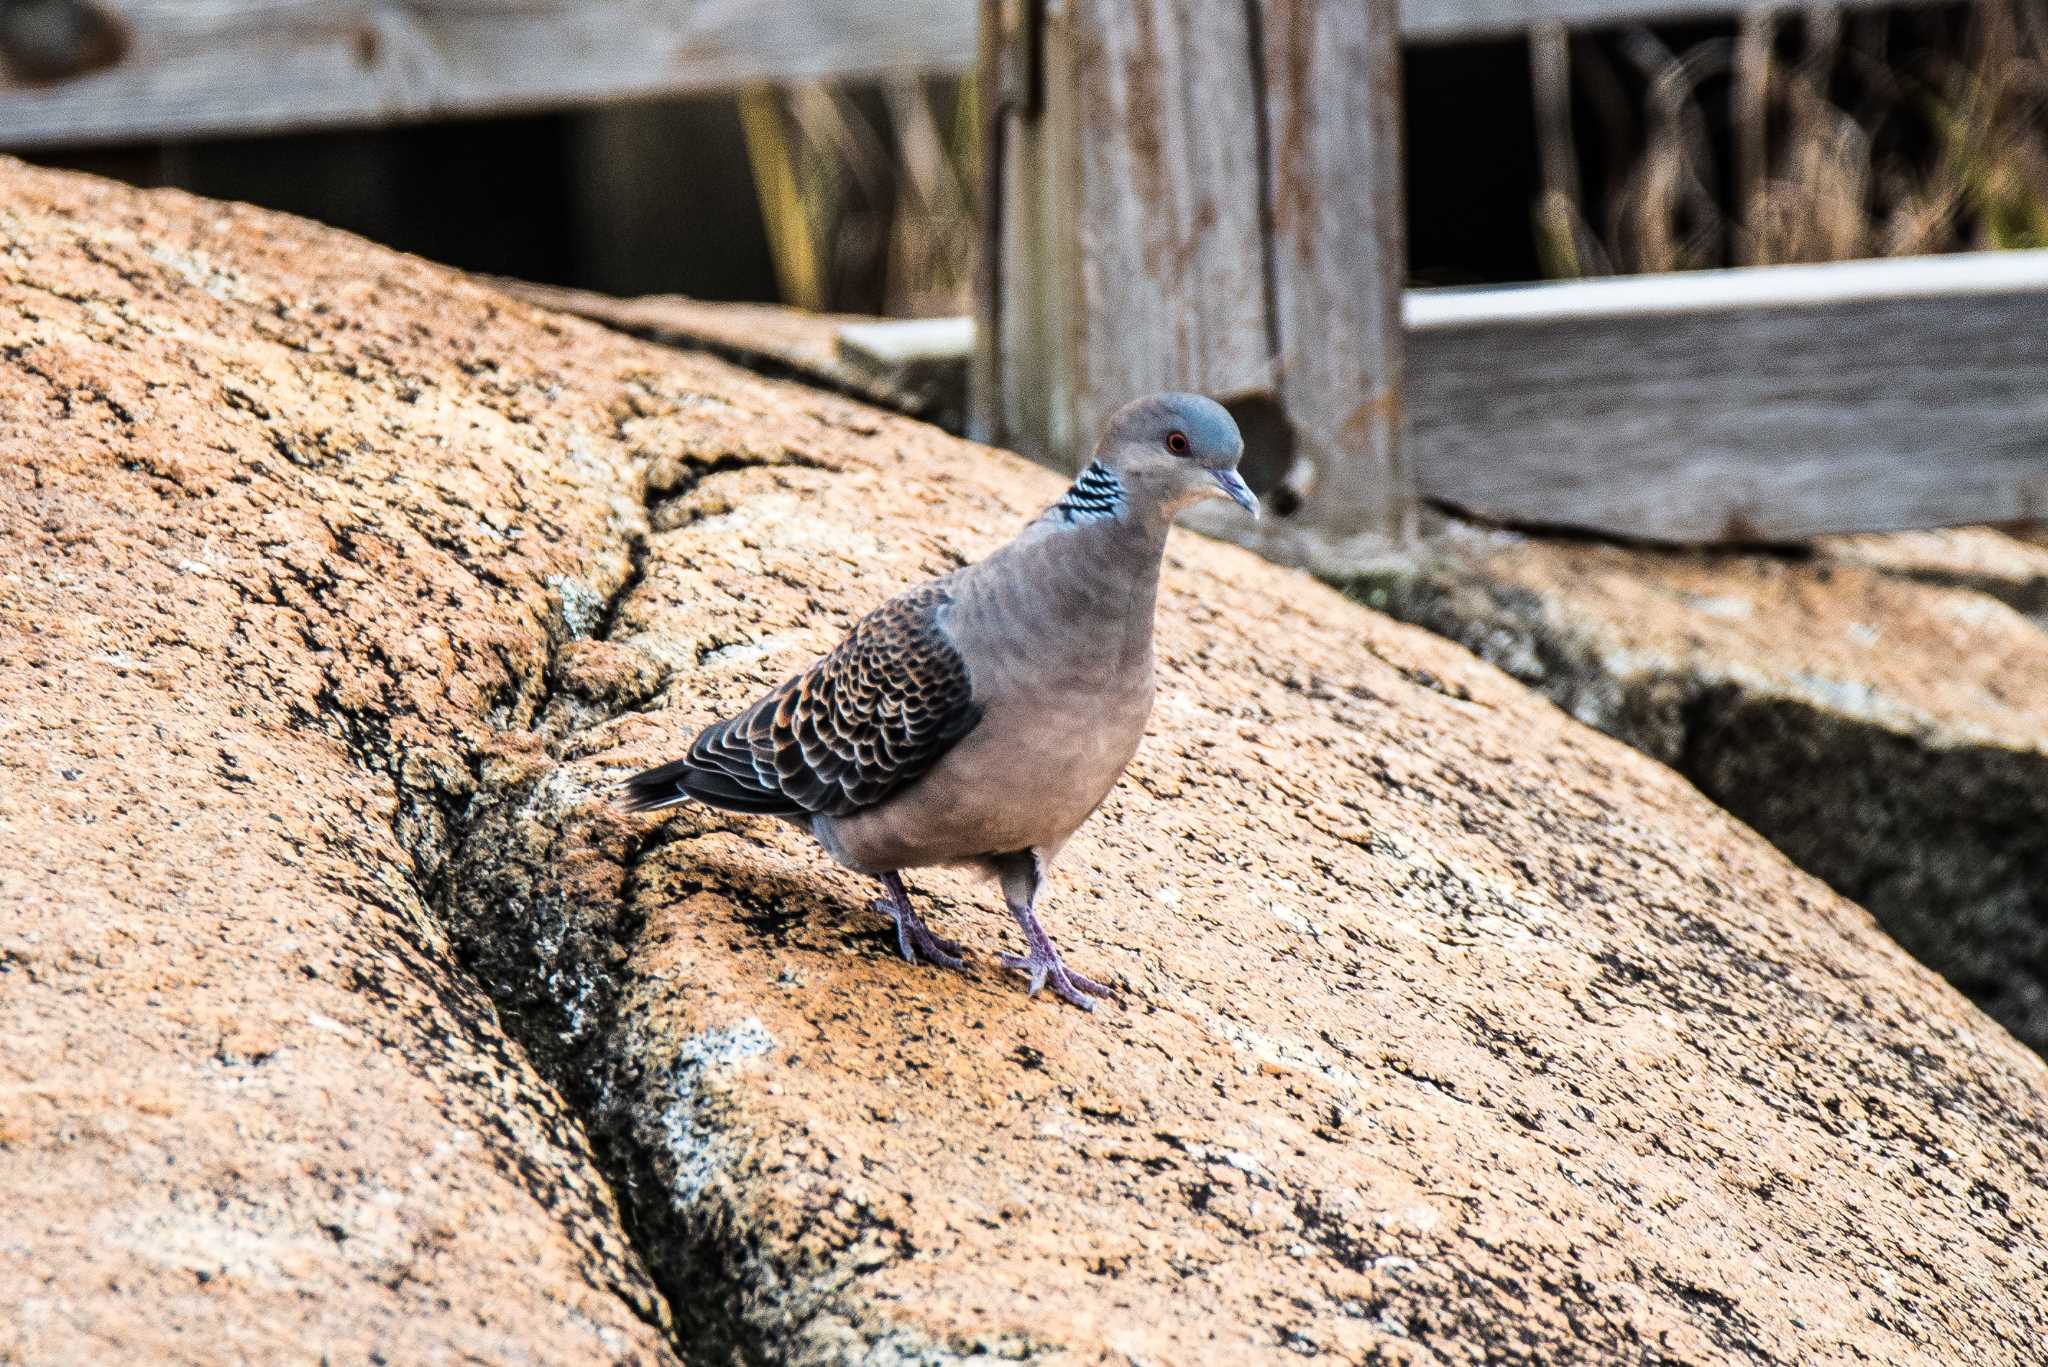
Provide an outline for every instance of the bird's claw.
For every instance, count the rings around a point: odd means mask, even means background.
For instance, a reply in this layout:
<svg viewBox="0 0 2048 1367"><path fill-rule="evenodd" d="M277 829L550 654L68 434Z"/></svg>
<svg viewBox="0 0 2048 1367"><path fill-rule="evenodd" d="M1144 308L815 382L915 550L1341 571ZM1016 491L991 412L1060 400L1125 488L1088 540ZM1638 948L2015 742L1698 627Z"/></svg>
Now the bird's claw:
<svg viewBox="0 0 2048 1367"><path fill-rule="evenodd" d="M934 934L914 912L907 915L902 914L893 900L882 897L873 903L873 908L889 916L896 926L899 952L906 961L915 964L926 960L943 968L958 970L964 968L963 946L957 942Z"/></svg>
<svg viewBox="0 0 2048 1367"><path fill-rule="evenodd" d="M1056 952L1048 956L1034 954L1023 956L1004 954L998 957L1004 967L1024 974L1027 978L1027 995L1034 996L1049 984L1055 995L1072 1005L1093 1012L1096 1003L1090 998L1107 998L1113 995L1112 989L1084 975L1067 968Z"/></svg>

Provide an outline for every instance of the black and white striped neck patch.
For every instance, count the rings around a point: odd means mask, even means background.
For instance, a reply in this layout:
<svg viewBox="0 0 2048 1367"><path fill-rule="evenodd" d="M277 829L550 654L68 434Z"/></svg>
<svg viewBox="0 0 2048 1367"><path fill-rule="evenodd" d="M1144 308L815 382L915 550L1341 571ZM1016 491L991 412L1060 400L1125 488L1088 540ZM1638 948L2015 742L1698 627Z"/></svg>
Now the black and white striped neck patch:
<svg viewBox="0 0 2048 1367"><path fill-rule="evenodd" d="M1069 525L1115 519L1126 505L1126 491L1116 474L1098 462L1091 462L1061 499L1049 512Z"/></svg>

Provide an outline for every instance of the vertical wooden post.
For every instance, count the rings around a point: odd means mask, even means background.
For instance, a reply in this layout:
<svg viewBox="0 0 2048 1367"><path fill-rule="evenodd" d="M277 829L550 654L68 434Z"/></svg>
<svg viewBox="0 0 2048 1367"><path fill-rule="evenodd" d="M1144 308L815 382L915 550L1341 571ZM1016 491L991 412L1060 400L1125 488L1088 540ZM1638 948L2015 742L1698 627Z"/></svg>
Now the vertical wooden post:
<svg viewBox="0 0 2048 1367"><path fill-rule="evenodd" d="M1341 574L1406 539L1413 495L1399 455L1403 246L1398 137L1398 18L1395 0L983 0L980 90L984 104L983 235L971 420L975 434L1071 469L1083 456L1104 418L1126 399L1164 388L1195 389L1226 401L1247 433L1247 474L1268 491L1269 518L1253 533L1222 518L1213 523L1279 557Z"/></svg>

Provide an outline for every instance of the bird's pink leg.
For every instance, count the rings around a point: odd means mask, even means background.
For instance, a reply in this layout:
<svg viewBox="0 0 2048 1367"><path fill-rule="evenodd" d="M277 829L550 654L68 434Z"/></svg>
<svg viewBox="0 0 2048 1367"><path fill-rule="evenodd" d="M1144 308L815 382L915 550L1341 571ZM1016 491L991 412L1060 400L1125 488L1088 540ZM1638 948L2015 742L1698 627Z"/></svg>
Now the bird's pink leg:
<svg viewBox="0 0 2048 1367"><path fill-rule="evenodd" d="M949 969L963 969L962 946L958 943L935 935L916 913L906 886L897 872L889 872L879 876L889 895L874 902L875 908L890 916L896 925L899 950L905 960L914 964L923 959Z"/></svg>
<svg viewBox="0 0 2048 1367"><path fill-rule="evenodd" d="M1001 879L1007 905L1023 931L1029 952L1022 956L1004 954L998 957L1003 966L1027 975L1027 995L1034 995L1049 985L1056 996L1071 1004L1092 1012L1095 1004L1091 998L1112 996L1111 988L1068 968L1035 914L1035 901L1042 874L1035 853L1026 852L1006 857L1001 867Z"/></svg>

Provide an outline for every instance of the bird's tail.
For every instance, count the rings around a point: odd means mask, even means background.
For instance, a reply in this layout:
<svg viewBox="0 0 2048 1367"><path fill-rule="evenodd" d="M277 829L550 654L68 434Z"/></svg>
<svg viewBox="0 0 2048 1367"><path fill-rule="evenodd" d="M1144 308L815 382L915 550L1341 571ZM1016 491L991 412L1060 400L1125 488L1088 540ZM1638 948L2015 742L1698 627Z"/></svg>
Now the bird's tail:
<svg viewBox="0 0 2048 1367"><path fill-rule="evenodd" d="M658 810L687 802L691 796L678 781L688 770L689 764L686 759L643 771L621 781L617 804L625 812L642 812Z"/></svg>
<svg viewBox="0 0 2048 1367"><path fill-rule="evenodd" d="M642 812L659 810L693 800L729 811L773 815L791 815L802 810L785 795L687 758L637 773L621 782L618 804L623 811Z"/></svg>

